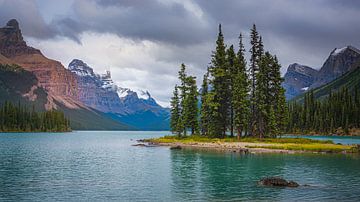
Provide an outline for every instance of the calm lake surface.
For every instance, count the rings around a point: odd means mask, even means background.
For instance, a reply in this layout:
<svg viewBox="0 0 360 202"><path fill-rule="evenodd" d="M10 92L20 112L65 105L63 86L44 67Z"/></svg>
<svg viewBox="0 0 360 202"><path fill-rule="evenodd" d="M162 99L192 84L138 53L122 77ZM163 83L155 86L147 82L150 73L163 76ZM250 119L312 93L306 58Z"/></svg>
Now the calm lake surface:
<svg viewBox="0 0 360 202"><path fill-rule="evenodd" d="M161 136L169 132L110 132L39 133L17 134L19 133L0 134L0 201L136 201L237 201L241 200L290 201L307 201L311 200L320 201L360 201L360 155L326 154L257 154L245 155L198 150L170 150L166 147L157 147L147 148L130 146L140 139ZM269 188L256 185L259 179L267 176L279 176L296 181L302 185L306 184L310 185L297 188ZM353 140L346 138L348 142Z"/></svg>

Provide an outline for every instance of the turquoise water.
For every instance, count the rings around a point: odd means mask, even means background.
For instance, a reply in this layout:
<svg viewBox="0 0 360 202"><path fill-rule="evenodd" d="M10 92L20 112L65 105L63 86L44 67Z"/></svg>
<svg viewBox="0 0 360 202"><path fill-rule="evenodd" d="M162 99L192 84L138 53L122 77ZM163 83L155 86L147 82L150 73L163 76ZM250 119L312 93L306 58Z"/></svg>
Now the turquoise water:
<svg viewBox="0 0 360 202"><path fill-rule="evenodd" d="M292 201L332 201L336 200L347 201L360 201L360 155L319 154L267 154L245 155L197 150L170 150L166 147L132 147L136 139L140 139L164 135L168 132L74 132L66 133L0 134L0 201L136 201L237 201L241 200ZM311 186L302 186L298 188L270 188L258 186L256 182L261 178L268 176L279 176Z"/></svg>
<svg viewBox="0 0 360 202"><path fill-rule="evenodd" d="M287 137L292 137L290 138L296 137L307 138L317 140L331 140L335 143L345 144L349 145L350 144L360 144L360 136L356 136L352 137L348 136L311 136L301 135L299 136L284 136Z"/></svg>

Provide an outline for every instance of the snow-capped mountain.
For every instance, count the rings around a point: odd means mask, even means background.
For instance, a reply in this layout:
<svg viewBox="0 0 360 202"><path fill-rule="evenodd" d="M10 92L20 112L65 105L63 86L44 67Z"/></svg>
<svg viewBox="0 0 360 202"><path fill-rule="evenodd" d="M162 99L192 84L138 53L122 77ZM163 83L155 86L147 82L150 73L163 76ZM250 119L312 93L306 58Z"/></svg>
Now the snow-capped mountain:
<svg viewBox="0 0 360 202"><path fill-rule="evenodd" d="M81 60L75 59L69 64L69 70L78 76L78 84L80 91L79 95L82 102L86 105L102 112L108 113L113 118L121 121L137 128L146 130L151 129L151 130L168 129L169 115L169 110L160 106L148 91L139 89L135 90L121 87L115 84L111 77L111 73L109 70L104 74L96 74L91 67Z"/></svg>
<svg viewBox="0 0 360 202"><path fill-rule="evenodd" d="M284 78L285 80L283 85L286 90L286 96L288 100L293 98L307 90L315 88L323 85L330 82L348 72L353 70L360 65L360 50L352 46L347 46L342 48L336 48L332 51L327 59L324 63L320 70L316 70L310 67L302 65L295 63L289 66Z"/></svg>

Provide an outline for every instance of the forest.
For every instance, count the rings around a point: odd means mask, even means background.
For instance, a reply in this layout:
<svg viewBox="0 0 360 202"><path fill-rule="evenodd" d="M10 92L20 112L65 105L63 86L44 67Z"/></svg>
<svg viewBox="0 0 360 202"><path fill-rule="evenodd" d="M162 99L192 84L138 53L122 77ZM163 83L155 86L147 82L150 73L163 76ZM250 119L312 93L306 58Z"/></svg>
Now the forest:
<svg viewBox="0 0 360 202"><path fill-rule="evenodd" d="M179 136L186 136L188 131L193 135L199 134L210 137L223 138L228 135L233 136L236 134L238 138L245 136L255 136L260 138L269 137L275 137L280 134L284 133L287 125L287 106L284 93L286 91L281 87L282 80L279 63L277 57L269 52L264 50L263 40L257 30L256 25L253 25L250 36L250 57L249 66L245 56L246 51L243 42L243 37L240 32L239 38L238 51L235 51L234 45L227 46L224 41L221 25L219 25L219 30L216 42L216 47L211 56L211 62L204 76L200 91L197 90L196 79L194 76L187 75L185 64L182 64L178 75L180 82L175 88L171 102L171 121L170 125L173 133Z"/></svg>
<svg viewBox="0 0 360 202"><path fill-rule="evenodd" d="M322 134L331 134L350 135L350 129L360 128L360 90L357 89L351 92L345 87L336 92L332 92L325 98L321 100L315 100L313 91L308 92L305 94L303 103L297 102L290 102L288 105L289 110L288 117L289 121L287 127L287 133L298 133L307 134L311 133Z"/></svg>
<svg viewBox="0 0 360 202"><path fill-rule="evenodd" d="M69 118L68 120L61 111L53 110L42 112L36 112L33 106L32 110L30 110L25 106L19 104L15 105L10 102L6 101L0 108L0 131L3 132L62 132L71 131Z"/></svg>

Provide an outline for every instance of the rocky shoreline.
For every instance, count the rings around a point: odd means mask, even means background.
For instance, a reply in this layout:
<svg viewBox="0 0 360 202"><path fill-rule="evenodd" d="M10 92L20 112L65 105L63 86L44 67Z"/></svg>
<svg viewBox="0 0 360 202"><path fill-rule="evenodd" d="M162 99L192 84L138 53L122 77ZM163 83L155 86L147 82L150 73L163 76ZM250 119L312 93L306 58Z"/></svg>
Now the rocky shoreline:
<svg viewBox="0 0 360 202"><path fill-rule="evenodd" d="M228 142L222 143L182 143L178 142L172 143L162 143L152 142L148 140L137 140L140 142L147 143L149 144L137 144L132 146L142 146L146 147L163 146L170 147L170 149L180 149L185 148L207 150L212 150L228 152L241 153L248 154L248 153L252 154L267 153L283 153L287 154L306 153L331 153L329 152L308 151L304 150L292 150L280 149L258 148L251 148L253 147L270 146L275 144L263 143L238 142L226 143ZM345 151L340 153L346 153Z"/></svg>

